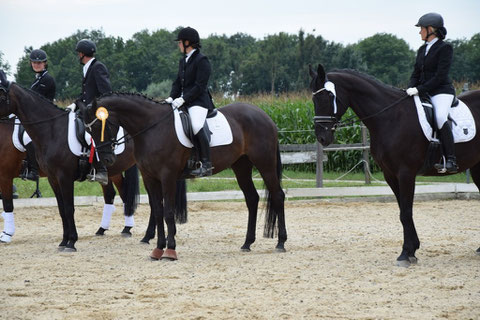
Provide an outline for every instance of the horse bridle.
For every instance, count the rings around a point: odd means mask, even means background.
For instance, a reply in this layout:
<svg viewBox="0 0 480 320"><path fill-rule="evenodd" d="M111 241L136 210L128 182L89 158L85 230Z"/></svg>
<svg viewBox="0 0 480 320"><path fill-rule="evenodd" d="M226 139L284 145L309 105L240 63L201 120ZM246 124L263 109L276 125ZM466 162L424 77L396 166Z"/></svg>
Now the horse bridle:
<svg viewBox="0 0 480 320"><path fill-rule="evenodd" d="M313 118L315 126L316 125L317 125L326 131L330 131L335 132L335 131L338 126L340 122L338 118L336 116L336 110L334 110L334 115L332 116L319 116L315 115ZM325 87L325 86L314 92L312 92L312 97L314 97L319 93L324 91L328 91L330 96L333 96L335 100L337 98L336 97L334 93L330 91Z"/></svg>

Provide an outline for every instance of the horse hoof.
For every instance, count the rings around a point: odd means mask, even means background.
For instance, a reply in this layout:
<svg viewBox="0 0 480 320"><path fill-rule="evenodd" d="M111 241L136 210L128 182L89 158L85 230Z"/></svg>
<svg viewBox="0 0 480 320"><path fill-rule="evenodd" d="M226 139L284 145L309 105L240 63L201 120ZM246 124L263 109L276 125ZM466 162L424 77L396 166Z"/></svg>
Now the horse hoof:
<svg viewBox="0 0 480 320"><path fill-rule="evenodd" d="M251 249L249 248L243 248L242 246L241 251L242 252L251 252Z"/></svg>
<svg viewBox="0 0 480 320"><path fill-rule="evenodd" d="M104 236L104 234L107 229L105 229L101 227L100 227L95 234L97 236Z"/></svg>
<svg viewBox="0 0 480 320"><path fill-rule="evenodd" d="M283 247L276 247L275 250L277 252L282 253L286 252L286 249Z"/></svg>
<svg viewBox="0 0 480 320"><path fill-rule="evenodd" d="M408 260L402 260L398 261L397 259L396 264L396 266L401 267L407 268L411 266L411 262Z"/></svg>
<svg viewBox="0 0 480 320"><path fill-rule="evenodd" d="M154 260L159 260L161 259L163 254L164 254L164 250L157 248L155 248L152 252L150 256L151 259Z"/></svg>
<svg viewBox="0 0 480 320"><path fill-rule="evenodd" d="M70 253L71 252L75 252L77 251L76 248L65 247L63 251L61 252L66 252Z"/></svg>
<svg viewBox="0 0 480 320"><path fill-rule="evenodd" d="M166 259L172 261L177 260L177 255L175 250L171 249L166 249L163 254L161 258L162 260Z"/></svg>
<svg viewBox="0 0 480 320"><path fill-rule="evenodd" d="M132 237L132 233L129 231L125 231L127 232L122 231L121 234L122 237L127 238L128 238Z"/></svg>
<svg viewBox="0 0 480 320"><path fill-rule="evenodd" d="M142 244L149 244L149 239L144 238L139 242Z"/></svg>
<svg viewBox="0 0 480 320"><path fill-rule="evenodd" d="M418 259L414 256L410 256L412 257L408 257L409 261L412 265L416 265L418 263Z"/></svg>
<svg viewBox="0 0 480 320"><path fill-rule="evenodd" d="M480 255L480 247L476 250L476 254L479 255Z"/></svg>

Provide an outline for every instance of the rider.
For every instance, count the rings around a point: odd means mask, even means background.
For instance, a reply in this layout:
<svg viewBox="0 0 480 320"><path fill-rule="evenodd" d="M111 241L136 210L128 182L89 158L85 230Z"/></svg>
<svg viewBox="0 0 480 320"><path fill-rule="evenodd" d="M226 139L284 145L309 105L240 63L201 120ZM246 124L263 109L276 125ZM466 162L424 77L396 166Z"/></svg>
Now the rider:
<svg viewBox="0 0 480 320"><path fill-rule="evenodd" d="M165 101L171 103L173 108L178 108L185 105L191 118L193 132L195 136L196 144L199 150L201 166L190 173L198 177L212 175L212 166L210 154L209 138L203 127L206 119L207 113L215 108L207 86L211 71L211 67L208 58L200 53L200 38L198 32L189 26L179 31L177 38L179 48L183 55L179 62L179 66L177 78L172 85L172 89L170 95Z"/></svg>
<svg viewBox="0 0 480 320"><path fill-rule="evenodd" d="M407 95L426 95L430 96L433 105L437 128L439 129L439 137L442 143L443 151L446 158L446 162L445 167L448 173L455 173L458 169L454 149L454 141L451 127L447 121L449 110L454 98L455 92L452 82L448 75L452 63L453 49L451 45L443 41L447 33L442 16L437 13L428 13L420 17L416 26L421 28L419 33L425 42L418 50L414 70L411 76L407 91ZM443 164L436 164L435 169L443 169Z"/></svg>
<svg viewBox="0 0 480 320"><path fill-rule="evenodd" d="M111 92L112 90L109 78L109 73L105 65L96 59L94 56L96 52L96 46L94 42L88 39L81 39L76 46L76 51L78 55L79 61L83 66L83 71L82 92L79 98L87 105L92 102L94 98L101 96L103 94ZM97 173L87 175L87 178L91 181L97 181L104 185L108 185L108 174L105 165L99 161L94 161L94 166Z"/></svg>
<svg viewBox="0 0 480 320"><path fill-rule="evenodd" d="M31 89L48 99L52 101L54 100L56 90L55 81L53 77L48 73L47 68L48 70L47 56L46 52L40 49L31 50L30 57L31 67L35 74L35 79L31 86ZM39 178L38 173L39 167L36 158L33 144L31 141L25 146L27 153L28 172L25 176L26 179L35 181Z"/></svg>

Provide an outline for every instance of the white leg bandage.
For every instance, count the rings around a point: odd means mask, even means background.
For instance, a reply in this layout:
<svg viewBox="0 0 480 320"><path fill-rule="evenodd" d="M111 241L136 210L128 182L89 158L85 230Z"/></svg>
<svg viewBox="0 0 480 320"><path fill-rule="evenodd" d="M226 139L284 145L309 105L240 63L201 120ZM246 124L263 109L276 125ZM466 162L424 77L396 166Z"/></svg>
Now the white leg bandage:
<svg viewBox="0 0 480 320"><path fill-rule="evenodd" d="M8 243L11 242L11 237L14 235L15 231L14 215L13 212L2 212L1 216L4 220L4 228L2 233L0 233L0 242L4 242Z"/></svg>
<svg viewBox="0 0 480 320"><path fill-rule="evenodd" d="M101 227L104 229L109 229L111 218L115 210L115 206L112 204L104 204L103 213L101 223Z"/></svg>
<svg viewBox="0 0 480 320"><path fill-rule="evenodd" d="M125 216L125 227L133 227L134 225L134 217L133 215L131 216Z"/></svg>
<svg viewBox="0 0 480 320"><path fill-rule="evenodd" d="M208 111L209 110L200 106L193 106L188 109L188 112L191 118L192 128L193 132L195 135L203 128Z"/></svg>

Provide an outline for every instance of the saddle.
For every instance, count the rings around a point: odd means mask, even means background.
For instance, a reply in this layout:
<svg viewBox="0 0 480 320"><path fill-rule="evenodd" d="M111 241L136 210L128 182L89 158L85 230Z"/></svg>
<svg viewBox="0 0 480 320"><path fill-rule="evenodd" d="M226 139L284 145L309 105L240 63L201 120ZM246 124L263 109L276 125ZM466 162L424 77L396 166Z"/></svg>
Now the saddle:
<svg viewBox="0 0 480 320"><path fill-rule="evenodd" d="M438 129L434 120L434 113L433 104L431 100L431 97L427 95L423 96L420 96L420 100L425 112L426 118L428 122L432 128L433 129L432 136L437 136L437 133L436 135ZM457 107L459 105L459 101L457 97L455 95L454 98L452 102L451 108ZM454 120L449 116L447 120L451 124Z"/></svg>
<svg viewBox="0 0 480 320"><path fill-rule="evenodd" d="M86 180L87 175L91 169L91 165L89 162L89 151L92 146L86 142L85 137L85 125L83 120L78 109L75 113L74 123L75 125L75 134L77 139L81 146L81 154L78 159L78 164L77 181L82 181Z"/></svg>

